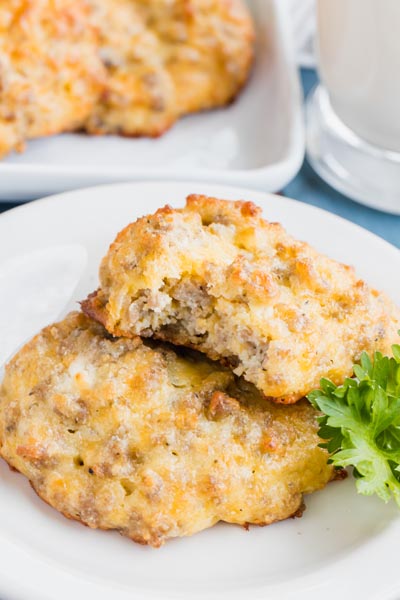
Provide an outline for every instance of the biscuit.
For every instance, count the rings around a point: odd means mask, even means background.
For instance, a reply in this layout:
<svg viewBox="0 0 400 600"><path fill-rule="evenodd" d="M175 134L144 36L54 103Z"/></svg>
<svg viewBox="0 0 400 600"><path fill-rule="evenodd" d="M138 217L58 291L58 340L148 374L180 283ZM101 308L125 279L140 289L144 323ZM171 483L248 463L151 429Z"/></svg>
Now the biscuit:
<svg viewBox="0 0 400 600"><path fill-rule="evenodd" d="M81 0L0 0L0 157L13 150L22 150L26 139L49 135L81 128L97 102L102 89L105 72L98 56L97 36L89 21L90 14L88 5Z"/></svg>
<svg viewBox="0 0 400 600"><path fill-rule="evenodd" d="M371 288L357 277L353 269L321 255L306 243L294 240L279 223L269 223L261 217L261 210L249 202L233 202L193 195L188 198L186 207L182 209L165 208L128 226L117 237L100 267L100 288L83 305L83 310L104 324L111 334L125 336L140 335L166 340L175 344L189 346L231 366L235 373L249 380L266 396L278 402L293 403L318 386L321 378L326 377L339 384L352 373L352 367L363 351L390 353L392 344L397 343L400 326L399 309L383 294Z"/></svg>
<svg viewBox="0 0 400 600"><path fill-rule="evenodd" d="M316 413L307 401L291 406L281 406L266 402L251 384L235 377L231 372L195 353L179 354L167 345L142 342L140 338L122 339L109 337L101 325L79 313L71 313L64 321L46 328L24 347L8 364L0 392L0 454L9 464L27 477L40 497L67 517L80 521L93 528L114 529L140 543L159 546L170 538L189 535L222 521L239 524L268 524L294 515L302 507L302 495L322 488L334 475L326 451L318 447Z"/></svg>
<svg viewBox="0 0 400 600"><path fill-rule="evenodd" d="M245 2L241 0L175 0L167 2L163 0L137 0L137 4L140 8L145 19L160 41L166 69L172 80L175 92L177 110L180 115L225 105L233 100L247 80L253 62L254 26Z"/></svg>
<svg viewBox="0 0 400 600"><path fill-rule="evenodd" d="M254 33L252 20L242 0L116 0L91 0L93 11L92 22L99 33L100 54L107 72L105 89L97 105L87 121L86 128L89 133L115 133L127 136L159 136L173 124L179 117L189 113L222 106L232 101L246 82L252 64Z"/></svg>

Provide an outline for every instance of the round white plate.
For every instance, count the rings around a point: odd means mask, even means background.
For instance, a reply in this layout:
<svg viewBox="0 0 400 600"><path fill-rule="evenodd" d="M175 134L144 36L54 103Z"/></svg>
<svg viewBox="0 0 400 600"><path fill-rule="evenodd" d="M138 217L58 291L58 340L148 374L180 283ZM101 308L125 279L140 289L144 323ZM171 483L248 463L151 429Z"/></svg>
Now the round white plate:
<svg viewBox="0 0 400 600"><path fill-rule="evenodd" d="M248 532L239 527L222 524L189 538L171 541L159 550L139 546L115 533L91 530L66 519L38 499L22 475L11 472L2 461L0 467L0 600L68 600L72 598L102 600L229 599L273 599L320 600L360 598L367 600L395 600L400 594L398 559L400 544L400 514L393 503L385 505L377 499L357 496L353 480L330 483L325 490L306 498L307 509L303 517L262 528L254 527ZM45 199L10 211L0 216L0 276L1 294L8 289L7 274L11 272L14 295L2 309L8 321L18 321L20 309L26 318L26 304L21 310L21 297L31 302L36 323L57 318L71 307L70 297L78 301L96 287L98 263L117 232L130 221L167 203L181 207L188 192L205 193L223 198L252 200L262 206L267 219L282 222L292 234L311 243L321 251L356 267L360 275L377 287L385 290L400 304L400 252L382 240L354 225L319 209L280 197L257 192L200 183L157 182L115 185L77 191ZM21 275L20 292L10 265L17 265ZM38 285L30 287L35 271L43 296L38 303ZM48 285L53 272L56 290ZM69 272L65 281L59 274ZM68 266L69 251L72 263Z"/></svg>

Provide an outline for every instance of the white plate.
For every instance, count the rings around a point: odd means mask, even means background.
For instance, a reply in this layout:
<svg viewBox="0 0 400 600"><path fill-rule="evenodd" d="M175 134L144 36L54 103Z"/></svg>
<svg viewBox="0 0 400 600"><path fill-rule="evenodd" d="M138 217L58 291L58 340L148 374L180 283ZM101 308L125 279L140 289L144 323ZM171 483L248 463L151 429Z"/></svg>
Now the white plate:
<svg viewBox="0 0 400 600"><path fill-rule="evenodd" d="M139 546L115 533L91 530L66 519L38 499L23 476L11 472L2 461L0 467L0 597L4 600L35 600L83 598L89 600L166 599L197 600L201 598L225 600L254 599L306 600L335 599L394 600L400 598L400 579L398 568L400 541L400 514L393 504L385 505L377 499L357 496L353 480L332 483L323 491L306 498L307 509L303 517L262 528L250 528L249 533L237 526L220 525L189 538L171 541L158 550ZM360 275L379 288L384 289L400 303L400 279L393 275L400 272L400 251L355 225L314 207L276 196L241 189L196 183L153 182L108 186L72 192L21 207L0 216L0 274L4 272L3 263L23 265L25 254L41 279L41 261L34 261L46 248L51 266L60 255L60 269L67 269L64 249L72 246L87 251L88 260L82 280L74 294L75 301L82 298L96 287L98 264L118 230L137 217L165 204L182 205L186 194L192 192L208 193L223 198L244 198L262 205L266 218L282 222L291 233L310 242L320 250L335 258L355 265ZM77 252L71 254L71 271L75 268L77 281L83 265ZM32 296L21 267L22 289L28 299ZM59 308L61 313L71 294L71 279ZM48 275L43 275L43 302L47 303ZM12 320L18 300L5 313ZM54 319L54 306L50 303L49 318Z"/></svg>
<svg viewBox="0 0 400 600"><path fill-rule="evenodd" d="M226 108L186 117L159 139L129 139L117 137L92 137L76 134L68 134L30 142L24 155L13 154L0 163L0 199L22 200L100 183L149 179L180 179L182 175L189 180L213 181L226 184L235 184L270 191L278 191L295 176L303 161L305 144L301 104L302 100L284 5L277 0L248 0L254 13L257 30L256 64L248 84L235 103Z"/></svg>

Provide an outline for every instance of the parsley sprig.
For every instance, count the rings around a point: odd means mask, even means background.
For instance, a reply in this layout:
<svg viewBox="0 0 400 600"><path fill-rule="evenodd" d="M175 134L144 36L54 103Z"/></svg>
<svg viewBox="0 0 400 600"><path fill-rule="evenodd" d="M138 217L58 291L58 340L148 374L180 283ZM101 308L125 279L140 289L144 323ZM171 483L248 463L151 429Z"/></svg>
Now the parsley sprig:
<svg viewBox="0 0 400 600"><path fill-rule="evenodd" d="M377 494L386 503L392 496L400 508L400 345L393 345L393 357L387 357L376 351L372 361L366 353L362 354L360 364L354 366L354 378L347 378L343 385L337 386L328 379L321 379L320 389L312 392L307 396L312 405L324 414L319 419L319 436L325 441L320 446L327 449L330 454L329 461L336 467L353 466L358 492L365 495Z"/></svg>

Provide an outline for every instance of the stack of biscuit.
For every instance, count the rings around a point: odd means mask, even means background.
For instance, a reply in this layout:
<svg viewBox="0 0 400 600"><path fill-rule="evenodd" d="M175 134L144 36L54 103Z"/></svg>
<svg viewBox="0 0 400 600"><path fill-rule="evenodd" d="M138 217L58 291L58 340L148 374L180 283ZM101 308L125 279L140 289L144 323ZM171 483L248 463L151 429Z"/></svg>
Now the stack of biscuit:
<svg viewBox="0 0 400 600"><path fill-rule="evenodd" d="M91 527L116 530L139 543L160 546L168 539L192 534L220 522L264 525L302 513L304 495L324 487L335 475L325 450L319 447L317 414L304 397L324 376L341 383L363 350L388 352L400 326L400 312L384 295L370 288L348 267L320 255L307 244L294 240L279 224L266 222L251 202L232 202L192 195L183 209L164 208L127 226L116 238L101 264L99 289L81 304L83 312L75 312L39 333L8 364L0 392L0 453L5 460L28 478L37 493L60 512Z"/></svg>

